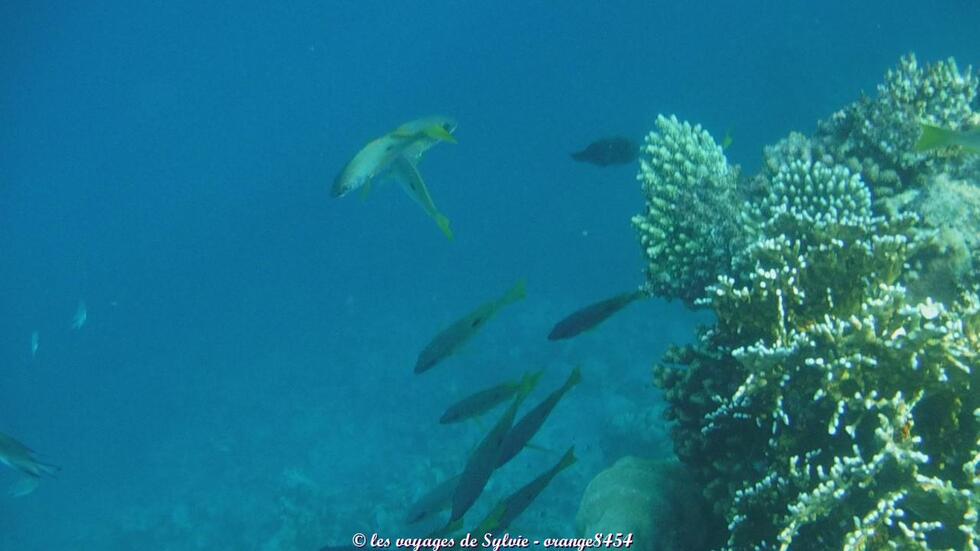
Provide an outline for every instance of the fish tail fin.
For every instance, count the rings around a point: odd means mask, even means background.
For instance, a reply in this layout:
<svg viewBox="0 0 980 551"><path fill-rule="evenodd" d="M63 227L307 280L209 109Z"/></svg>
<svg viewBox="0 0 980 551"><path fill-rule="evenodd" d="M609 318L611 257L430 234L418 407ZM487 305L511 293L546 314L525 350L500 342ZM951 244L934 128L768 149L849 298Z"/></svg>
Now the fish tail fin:
<svg viewBox="0 0 980 551"><path fill-rule="evenodd" d="M495 505L495 506L474 532L486 534L495 531L500 526L500 522L507 510L506 501Z"/></svg>
<svg viewBox="0 0 980 551"><path fill-rule="evenodd" d="M454 235L451 229L449 219L441 213L437 213L433 216L437 225L444 235L450 240L454 240Z"/></svg>
<svg viewBox="0 0 980 551"><path fill-rule="evenodd" d="M574 464L577 460L574 453L574 446L571 446L566 452L560 461L558 466L558 470L564 469Z"/></svg>
<svg viewBox="0 0 980 551"><path fill-rule="evenodd" d="M506 293L501 302L504 304L508 304L526 298L526 280L521 279Z"/></svg>
<svg viewBox="0 0 980 551"><path fill-rule="evenodd" d="M581 382L582 378L581 370L581 366L576 366L573 370L568 379L565 385L566 389L569 389Z"/></svg>
<svg viewBox="0 0 980 551"><path fill-rule="evenodd" d="M530 394L534 389L543 374L543 370L538 370L540 371L527 373L521 378L518 389L518 392L523 392Z"/></svg>
<svg viewBox="0 0 980 551"><path fill-rule="evenodd" d="M952 144L951 140L954 134L953 132L947 129L921 123L922 132L919 139L915 145L915 149L920 152L926 151L947 146Z"/></svg>
<svg viewBox="0 0 980 551"><path fill-rule="evenodd" d="M734 141L733 136L733 132L731 127L727 128L724 136L720 144L723 151L727 151L730 148Z"/></svg>
<svg viewBox="0 0 980 551"><path fill-rule="evenodd" d="M449 535L455 533L459 531L463 528L463 518L458 518L455 520L451 520L447 525L430 535L430 537L435 537L445 535Z"/></svg>
<svg viewBox="0 0 980 551"><path fill-rule="evenodd" d="M527 385L532 391L536 386L543 375L544 370L537 370L539 371L526 373L522 378L521 383L522 386Z"/></svg>
<svg viewBox="0 0 980 551"><path fill-rule="evenodd" d="M439 124L435 124L428 127L423 131L425 135L433 139L444 141L455 144L458 143L456 138L449 131Z"/></svg>

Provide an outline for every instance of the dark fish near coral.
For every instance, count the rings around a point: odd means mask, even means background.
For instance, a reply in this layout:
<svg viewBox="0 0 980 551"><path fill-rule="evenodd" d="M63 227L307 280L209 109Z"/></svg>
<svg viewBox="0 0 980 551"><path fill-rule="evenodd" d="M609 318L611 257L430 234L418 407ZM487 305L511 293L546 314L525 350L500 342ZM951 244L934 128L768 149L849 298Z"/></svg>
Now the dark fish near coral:
<svg viewBox="0 0 980 551"><path fill-rule="evenodd" d="M631 163L638 157L638 147L632 140L622 137L614 137L599 140L590 144L584 150L570 154L573 159L580 162L586 162L600 166L606 166Z"/></svg>
<svg viewBox="0 0 980 551"><path fill-rule="evenodd" d="M552 411L565 394L581 381L581 368L576 367L562 386L554 391L533 409L526 414L508 432L501 447L501 452L498 458L497 467L501 467L518 454L538 431Z"/></svg>
<svg viewBox="0 0 980 551"><path fill-rule="evenodd" d="M420 522L437 514L441 511L449 507L459 479L459 475L447 479L422 496L417 502L413 504L406 516L405 523L410 524Z"/></svg>
<svg viewBox="0 0 980 551"><path fill-rule="evenodd" d="M921 124L922 132L916 144L916 150L921 152L939 148L954 146L962 147L965 151L976 154L980 154L980 127L966 130L954 130Z"/></svg>
<svg viewBox="0 0 980 551"><path fill-rule="evenodd" d="M517 394L509 408L487 435L483 439L470 456L462 473L453 495L451 515L447 527L453 526L454 522L460 520L473 504L482 492L499 462L498 462L506 436L511 428L518 409L530 391L529 380Z"/></svg>
<svg viewBox="0 0 980 551"><path fill-rule="evenodd" d="M432 368L439 362L454 353L480 330L486 322L493 318L498 311L505 306L524 298L525 294L525 282L520 281L506 293L502 297L484 304L466 316L458 320L438 334L422 351L419 355L414 369L415 373L422 373Z"/></svg>
<svg viewBox="0 0 980 551"><path fill-rule="evenodd" d="M576 462L574 447L569 448L562 458L552 467L504 499L493 508L490 513L473 532L479 534L497 532L504 530L525 510L549 484L558 473Z"/></svg>
<svg viewBox="0 0 980 551"><path fill-rule="evenodd" d="M573 313L557 323L548 335L548 340L559 340L571 338L598 325L634 301L646 295L641 291L635 291L620 294L585 307Z"/></svg>
<svg viewBox="0 0 980 551"><path fill-rule="evenodd" d="M539 372L526 374L521 380L506 382L475 393L460 400L449 407L439 420L440 424L450 424L466 420L483 414L509 399L529 381L532 389L536 384L543 372Z"/></svg>

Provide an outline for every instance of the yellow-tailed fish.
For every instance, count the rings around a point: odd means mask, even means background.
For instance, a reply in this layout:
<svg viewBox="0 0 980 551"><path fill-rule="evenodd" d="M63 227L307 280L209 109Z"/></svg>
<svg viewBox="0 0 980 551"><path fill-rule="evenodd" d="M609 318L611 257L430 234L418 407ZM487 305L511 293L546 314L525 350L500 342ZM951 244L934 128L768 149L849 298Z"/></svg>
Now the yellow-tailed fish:
<svg viewBox="0 0 980 551"><path fill-rule="evenodd" d="M454 238L449 219L437 209L425 184L416 166L405 157L398 157L392 164L391 171L395 180L401 184L406 193L433 219L440 230L450 241Z"/></svg>
<svg viewBox="0 0 980 551"><path fill-rule="evenodd" d="M458 475L445 480L424 495L410 507L405 519L406 524L418 523L435 515L449 507L457 484L459 479Z"/></svg>
<svg viewBox="0 0 980 551"><path fill-rule="evenodd" d="M475 502L485 487L496 467L502 448L504 440L512 425L518 409L530 391L530 381L526 381L525 387L518 392L509 408L471 454L461 474L453 495L451 515L447 526L463 518L463 516Z"/></svg>
<svg viewBox="0 0 980 551"><path fill-rule="evenodd" d="M42 475L53 475L57 473L58 467L39 461L32 450L11 436L0 433L0 462L25 475L24 479L12 488L10 493L17 497L28 494L34 490Z"/></svg>
<svg viewBox="0 0 980 551"><path fill-rule="evenodd" d="M525 374L520 380L507 382L479 391L464 398L451 405L441 417L439 421L442 424L449 424L463 421L483 414L509 399L529 381L532 389L537 383L544 371L537 372Z"/></svg>
<svg viewBox="0 0 980 551"><path fill-rule="evenodd" d="M458 125L452 118L438 116L432 116L405 123L387 134L368 143L347 164L334 181L331 193L334 197L341 197L360 188L368 191L378 180L389 178L398 181L405 190L436 222L441 231L448 237L453 238L448 219L438 211L417 169L417 165L426 151L441 141L457 143L452 133Z"/></svg>
<svg viewBox="0 0 980 551"><path fill-rule="evenodd" d="M420 352L414 369L415 373L422 373L432 368L439 362L453 354L480 330L486 322L493 318L500 309L525 297L525 282L521 280L501 297L492 301L485 303L469 314L455 322L435 336L431 342Z"/></svg>
<svg viewBox="0 0 980 551"><path fill-rule="evenodd" d="M548 336L548 340L559 340L571 338L585 331L592 329L634 301L645 296L643 291L634 291L620 294L585 307L571 314L556 324Z"/></svg>
<svg viewBox="0 0 980 551"><path fill-rule="evenodd" d="M565 394L581 381L581 369L577 366L571 373L564 384L553 392L534 408L527 413L515 424L506 436L498 460L497 467L502 466L515 456L522 450L538 431L552 411Z"/></svg>
<svg viewBox="0 0 980 551"><path fill-rule="evenodd" d="M457 141L453 134L457 126L457 122L448 117L440 116L428 116L403 124L391 133L397 137L407 137L418 140L423 136L431 140L433 144L439 141L444 141L455 144Z"/></svg>
<svg viewBox="0 0 980 551"><path fill-rule="evenodd" d="M964 130L952 130L921 123L922 132L915 146L916 150L921 152L945 147L958 146L971 153L980 154L980 128L975 128Z"/></svg>
<svg viewBox="0 0 980 551"><path fill-rule="evenodd" d="M493 508L488 516L480 524L475 533L479 534L504 530L524 511L549 484L556 475L576 462L574 447L569 448L562 458L552 467L504 499Z"/></svg>

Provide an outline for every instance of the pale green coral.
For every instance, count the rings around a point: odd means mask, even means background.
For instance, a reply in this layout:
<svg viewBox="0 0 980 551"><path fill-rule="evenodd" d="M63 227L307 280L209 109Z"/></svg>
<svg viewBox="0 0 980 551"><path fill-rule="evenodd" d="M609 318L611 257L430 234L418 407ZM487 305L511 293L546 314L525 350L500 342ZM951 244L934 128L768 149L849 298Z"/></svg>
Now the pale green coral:
<svg viewBox="0 0 980 551"><path fill-rule="evenodd" d="M702 292L704 287L727 269L738 233L736 202L737 169L728 164L721 148L703 128L660 115L656 121L657 131L649 134L641 151L639 179L642 183L647 201L647 213L633 217L633 223L639 232L641 243L648 259L647 282L651 293L667 298L680 298L690 305Z"/></svg>
<svg viewBox="0 0 980 551"><path fill-rule="evenodd" d="M919 299L931 297L942 302L952 302L963 292L980 287L980 185L975 181L955 180L941 173L921 188L909 190L882 203L888 213L915 212L921 219L922 223L917 229L926 245L913 260L908 286L910 292Z"/></svg>
<svg viewBox="0 0 980 551"><path fill-rule="evenodd" d="M829 316L804 328L793 328L783 340L740 347L732 354L746 374L743 384L708 416L702 431L709 439L715 431L764 432L768 439L756 460L766 462L769 472L755 480L746 480L734 494L729 513L730 547L735 550L778 532L777 541L794 549L827 548L861 549L869 540L901 542L910 548L969 548L964 544L977 539L968 520L980 497L969 467L979 450L962 445L963 440L977 442L978 428L972 413L977 406L978 358L964 331L963 317L975 315L976 295L948 312L940 303L908 304L902 287L883 285L869 294L857 312L846 318ZM777 512L767 520L748 513L762 509ZM901 527L903 522L929 528L910 532ZM850 525L845 532L840 529L843 520L863 519ZM894 498L885 511L876 510L886 503L885 495Z"/></svg>
<svg viewBox="0 0 980 551"><path fill-rule="evenodd" d="M750 181L749 200L741 214L746 241L731 254L731 270L723 271L697 302L715 311L717 324L701 330L698 345L672 348L654 374L669 400L676 454L695 472L705 497L728 526L726 549L978 549L977 511L980 507L980 337L980 298L976 292L975 182L922 188L911 184L944 184L936 170L969 167L913 153L911 127L922 117L947 123L970 116L977 81L969 70L961 76L952 60L922 70L908 57L882 87L878 99L848 111L848 132L812 140L796 134L767 151L762 172ZM883 171L869 173L867 162L852 162L858 148L878 167L889 167L907 192L876 204L873 192L881 189ZM957 253L941 271L934 266L942 251ZM854 131L860 116L872 116L866 133ZM869 189L862 175L876 178Z"/></svg>
<svg viewBox="0 0 980 551"><path fill-rule="evenodd" d="M969 66L961 72L952 58L922 68L912 54L901 59L898 67L887 72L884 83L878 86L876 98L865 97L832 115L829 120L821 122L815 139L821 155L829 155L834 161L862 174L878 195L887 195L915 185L919 185L930 176L942 172L957 172L969 161L963 157L942 158L933 153L920 153L913 148L920 134L920 122L953 129L962 129L980 124L976 103L980 81Z"/></svg>

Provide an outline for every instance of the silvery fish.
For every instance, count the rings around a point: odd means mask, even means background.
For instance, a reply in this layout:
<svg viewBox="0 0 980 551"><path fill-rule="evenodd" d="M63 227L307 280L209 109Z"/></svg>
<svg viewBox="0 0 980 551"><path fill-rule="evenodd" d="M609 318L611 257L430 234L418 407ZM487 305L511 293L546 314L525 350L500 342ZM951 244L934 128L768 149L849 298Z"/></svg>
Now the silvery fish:
<svg viewBox="0 0 980 551"><path fill-rule="evenodd" d="M53 475L57 473L58 467L41 462L36 457L34 452L19 441L8 435L0 432L0 463L12 468L25 475L24 479L13 487L10 493L16 497L27 495L35 489L42 475Z"/></svg>

